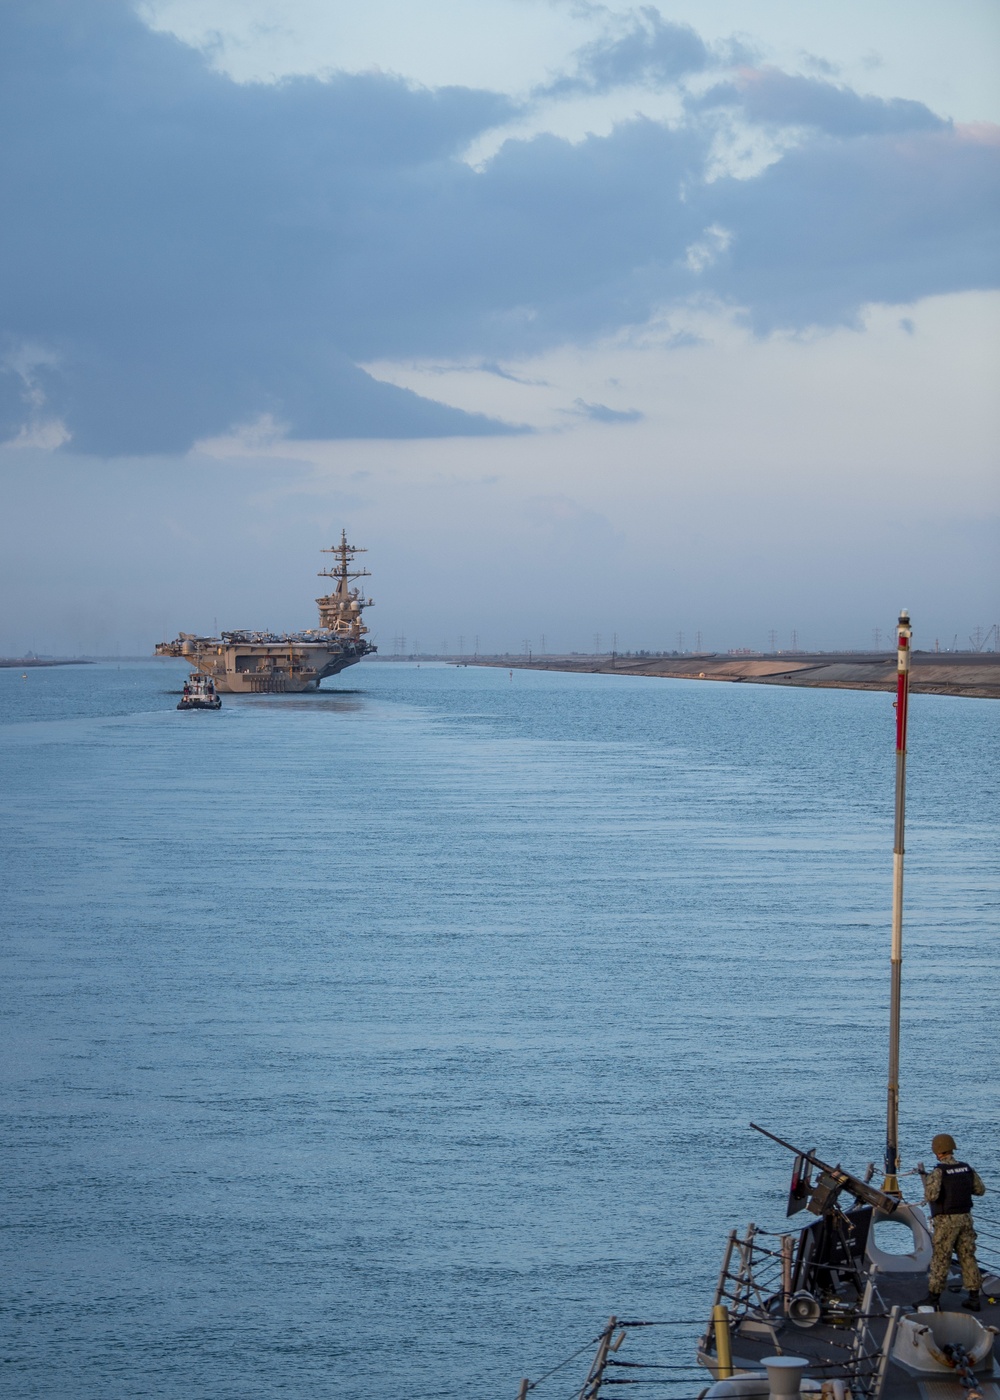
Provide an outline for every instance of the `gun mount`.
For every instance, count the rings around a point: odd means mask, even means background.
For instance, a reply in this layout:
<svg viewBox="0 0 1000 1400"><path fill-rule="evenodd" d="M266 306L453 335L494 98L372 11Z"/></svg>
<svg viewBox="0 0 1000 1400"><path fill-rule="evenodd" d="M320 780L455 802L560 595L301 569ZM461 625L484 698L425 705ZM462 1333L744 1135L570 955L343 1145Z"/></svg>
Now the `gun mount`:
<svg viewBox="0 0 1000 1400"><path fill-rule="evenodd" d="M846 1190L858 1201L890 1216L898 1209L899 1200L843 1170L839 1165L833 1166L819 1158L813 1153L799 1148L752 1122L751 1128L795 1154L796 1158L787 1214L791 1215L804 1208L819 1216L834 1208L841 1192ZM820 1174L815 1184L811 1182L809 1168L816 1168Z"/></svg>

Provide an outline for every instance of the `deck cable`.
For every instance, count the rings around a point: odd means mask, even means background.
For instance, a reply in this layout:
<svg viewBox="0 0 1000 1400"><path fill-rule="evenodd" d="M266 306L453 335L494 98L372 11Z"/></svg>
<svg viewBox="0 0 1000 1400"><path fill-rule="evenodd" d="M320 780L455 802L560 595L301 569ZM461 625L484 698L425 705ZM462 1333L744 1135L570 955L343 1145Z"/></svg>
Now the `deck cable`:
<svg viewBox="0 0 1000 1400"><path fill-rule="evenodd" d="M608 1359L607 1366L612 1367L635 1369L664 1369L682 1371L695 1371L702 1370L696 1362L688 1363L671 1363L643 1362L623 1360L616 1357Z"/></svg>
<svg viewBox="0 0 1000 1400"><path fill-rule="evenodd" d="M624 1329L633 1329L643 1327L672 1326L703 1326L706 1320L703 1316L696 1319L638 1320L621 1320L617 1322L616 1327Z"/></svg>
<svg viewBox="0 0 1000 1400"><path fill-rule="evenodd" d="M537 1380L528 1383L528 1391L533 1390L539 1385L585 1352L590 1350L595 1344L601 1340L603 1333L589 1342L585 1343L574 1353L542 1375ZM579 1387L572 1393L576 1396L579 1392Z"/></svg>

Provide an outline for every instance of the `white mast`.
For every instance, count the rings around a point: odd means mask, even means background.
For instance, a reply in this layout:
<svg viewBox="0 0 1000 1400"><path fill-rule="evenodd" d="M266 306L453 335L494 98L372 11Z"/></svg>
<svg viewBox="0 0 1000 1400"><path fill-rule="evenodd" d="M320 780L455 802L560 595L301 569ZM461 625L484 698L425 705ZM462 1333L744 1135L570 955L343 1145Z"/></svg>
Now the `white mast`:
<svg viewBox="0 0 1000 1400"><path fill-rule="evenodd" d="M891 945L891 984L885 1173L882 1191L898 1195L899 1148L898 1144L900 1009L901 997L903 880L904 858L905 794L911 627L908 611L903 609L899 617L897 631L896 768Z"/></svg>

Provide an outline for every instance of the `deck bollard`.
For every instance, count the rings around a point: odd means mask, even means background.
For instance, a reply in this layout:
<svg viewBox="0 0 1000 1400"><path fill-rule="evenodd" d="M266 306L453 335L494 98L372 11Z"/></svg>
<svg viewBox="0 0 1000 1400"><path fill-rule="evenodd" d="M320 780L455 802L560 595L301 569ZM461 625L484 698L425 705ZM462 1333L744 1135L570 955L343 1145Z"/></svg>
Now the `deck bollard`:
<svg viewBox="0 0 1000 1400"><path fill-rule="evenodd" d="M787 1400L800 1395L802 1377L809 1364L808 1360L800 1357L783 1355L763 1358L761 1364L765 1367L768 1377L770 1400Z"/></svg>
<svg viewBox="0 0 1000 1400"><path fill-rule="evenodd" d="M729 1325L729 1310L725 1304L716 1304L713 1308L712 1318L715 1338L717 1365L717 1379L730 1379L733 1373L730 1330Z"/></svg>

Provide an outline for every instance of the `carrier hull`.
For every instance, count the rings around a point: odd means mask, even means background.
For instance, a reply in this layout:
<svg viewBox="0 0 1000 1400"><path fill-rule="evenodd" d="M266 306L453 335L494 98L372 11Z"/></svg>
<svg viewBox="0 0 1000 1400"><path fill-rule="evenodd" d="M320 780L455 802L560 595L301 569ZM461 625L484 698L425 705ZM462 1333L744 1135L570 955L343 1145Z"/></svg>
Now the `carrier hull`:
<svg viewBox="0 0 1000 1400"><path fill-rule="evenodd" d="M337 674L359 661L373 648L363 643L318 643L283 638L279 641L234 643L222 639L187 637L157 647L157 653L186 659L203 675L211 678L220 694L246 694L300 693L316 689L323 679Z"/></svg>

